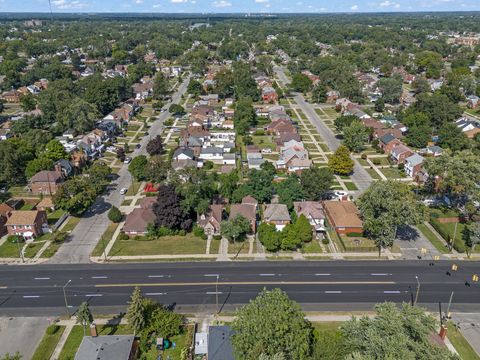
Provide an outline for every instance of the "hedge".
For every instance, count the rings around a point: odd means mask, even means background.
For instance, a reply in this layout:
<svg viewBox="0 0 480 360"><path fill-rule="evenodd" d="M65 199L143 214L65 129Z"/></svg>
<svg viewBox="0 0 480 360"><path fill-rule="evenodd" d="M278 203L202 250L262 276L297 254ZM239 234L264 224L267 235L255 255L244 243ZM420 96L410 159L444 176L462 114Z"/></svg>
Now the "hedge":
<svg viewBox="0 0 480 360"><path fill-rule="evenodd" d="M435 214L431 214L430 221L430 223L434 228L442 237L449 245L451 242L451 238L449 233L442 227L440 223L437 219L437 217L431 215L437 215ZM464 241L461 236L461 234L456 234L458 235L455 240L453 244L453 248L458 252L461 253L465 253L466 251L466 246Z"/></svg>
<svg viewBox="0 0 480 360"><path fill-rule="evenodd" d="M361 232L353 232L345 234L348 236L346 237L363 237L363 233Z"/></svg>

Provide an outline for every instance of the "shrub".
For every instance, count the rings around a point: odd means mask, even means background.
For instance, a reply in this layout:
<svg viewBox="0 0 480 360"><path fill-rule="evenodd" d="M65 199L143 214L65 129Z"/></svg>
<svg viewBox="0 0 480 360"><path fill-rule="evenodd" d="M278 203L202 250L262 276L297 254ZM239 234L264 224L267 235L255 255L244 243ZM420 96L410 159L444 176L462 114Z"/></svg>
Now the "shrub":
<svg viewBox="0 0 480 360"><path fill-rule="evenodd" d="M361 157L362 158L360 159L367 160L367 155L366 154L362 154Z"/></svg>
<svg viewBox="0 0 480 360"><path fill-rule="evenodd" d="M403 170L404 169L404 165L405 164L402 163L398 164L398 168L399 170Z"/></svg>
<svg viewBox="0 0 480 360"><path fill-rule="evenodd" d="M220 235L215 235L214 234L213 239L218 241L222 239L222 236Z"/></svg>
<svg viewBox="0 0 480 360"><path fill-rule="evenodd" d="M377 158L373 158L375 159L372 159L372 163L375 165L379 165L381 164L381 160Z"/></svg>
<svg viewBox="0 0 480 360"><path fill-rule="evenodd" d="M128 240L130 239L128 235L123 232L121 232L118 237L119 240L124 240L122 241Z"/></svg>
<svg viewBox="0 0 480 360"><path fill-rule="evenodd" d="M197 225L196 224L193 228L193 234L198 237L202 237L206 234L205 233L203 228Z"/></svg>
<svg viewBox="0 0 480 360"><path fill-rule="evenodd" d="M133 240L138 241L151 241L155 239L153 237L137 235L133 238Z"/></svg>
<svg viewBox="0 0 480 360"><path fill-rule="evenodd" d="M122 219L122 214L118 208L114 206L112 206L109 211L108 214L108 216L109 220L115 223L119 223Z"/></svg>
<svg viewBox="0 0 480 360"><path fill-rule="evenodd" d="M466 251L466 246L464 241L457 233L457 239L456 237L454 244L453 242L453 247L457 252L461 253L465 253Z"/></svg>
<svg viewBox="0 0 480 360"><path fill-rule="evenodd" d="M46 330L46 334L51 335L55 334L60 328L60 326L54 324L49 326L48 326Z"/></svg>
<svg viewBox="0 0 480 360"><path fill-rule="evenodd" d="M169 236L174 234L174 231L171 229L164 227L159 227L156 231L156 235L159 237L165 236Z"/></svg>
<svg viewBox="0 0 480 360"><path fill-rule="evenodd" d="M254 133L254 135L261 136L265 135L265 131L262 129L257 129Z"/></svg>
<svg viewBox="0 0 480 360"><path fill-rule="evenodd" d="M324 237L322 240L322 243L325 245L329 244L329 238L328 237Z"/></svg>
<svg viewBox="0 0 480 360"><path fill-rule="evenodd" d="M8 242L13 243L18 243L16 242L22 243L24 242L24 238L22 236L14 235L9 235L7 238Z"/></svg>
<svg viewBox="0 0 480 360"><path fill-rule="evenodd" d="M346 237L362 237L363 235L363 233L359 232L353 232L345 234L348 236Z"/></svg>

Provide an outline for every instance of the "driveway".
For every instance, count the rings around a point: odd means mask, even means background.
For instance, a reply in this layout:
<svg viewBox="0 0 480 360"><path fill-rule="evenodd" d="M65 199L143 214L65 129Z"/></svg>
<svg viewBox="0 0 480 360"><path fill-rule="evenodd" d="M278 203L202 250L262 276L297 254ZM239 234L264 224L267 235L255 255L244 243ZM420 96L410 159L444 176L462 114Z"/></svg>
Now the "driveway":
<svg viewBox="0 0 480 360"><path fill-rule="evenodd" d="M294 100L310 121L316 128L318 132L329 148L334 152L341 144L341 142L322 120L311 105L305 101L304 97L300 93L295 93ZM354 157L354 170L351 177L358 189L354 194L356 198L365 191L369 187L373 180L369 174L360 164ZM289 82L282 67L275 66L274 69L279 79L285 84Z"/></svg>
<svg viewBox="0 0 480 360"><path fill-rule="evenodd" d="M472 347L476 352L479 357L480 355L480 313L455 313L455 311L452 315L452 321L459 326L460 331ZM453 304L455 301L455 294L453 298Z"/></svg>
<svg viewBox="0 0 480 360"><path fill-rule="evenodd" d="M398 228L395 244L399 246L401 250L403 259L418 259L418 255L425 259L431 260L435 255L441 255L440 253L432 244L416 227L410 226L403 226ZM424 255L421 254L421 249L423 248L427 249L427 253Z"/></svg>
<svg viewBox="0 0 480 360"><path fill-rule="evenodd" d="M44 317L16 317L12 318L6 317L0 317L0 359L7 353L13 354L18 351L22 354L22 359L31 359L36 348L43 336L46 328L50 323L48 319Z"/></svg>
<svg viewBox="0 0 480 360"><path fill-rule="evenodd" d="M109 222L107 215L109 208L113 205L119 208L124 197L118 193L120 188L129 188L132 183L132 177L128 170L128 165L123 165L118 174L118 178L110 184L109 188L105 194L99 197L93 205L83 215L81 220L72 232L68 241L60 247L58 251L49 261L51 263L86 263L90 262L90 255L93 250L108 226ZM164 121L171 116L169 112L162 112L150 127L149 132L152 137L161 134ZM187 88L190 77L187 77L172 96L172 103L178 103L185 92ZM141 147L133 152L132 157L146 154L146 145L150 139L149 137L143 137L140 143Z"/></svg>

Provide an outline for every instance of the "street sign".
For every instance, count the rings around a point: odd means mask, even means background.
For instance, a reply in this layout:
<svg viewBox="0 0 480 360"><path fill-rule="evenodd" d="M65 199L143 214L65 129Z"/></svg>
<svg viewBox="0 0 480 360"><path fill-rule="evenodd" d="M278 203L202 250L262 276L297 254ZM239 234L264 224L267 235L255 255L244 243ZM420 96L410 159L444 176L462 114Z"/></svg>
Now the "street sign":
<svg viewBox="0 0 480 360"><path fill-rule="evenodd" d="M472 281L477 282L479 281L479 276L476 274L475 273L472 277Z"/></svg>
<svg viewBox="0 0 480 360"><path fill-rule="evenodd" d="M458 266L456 264L452 264L452 269L451 267L452 271L457 271L458 270Z"/></svg>

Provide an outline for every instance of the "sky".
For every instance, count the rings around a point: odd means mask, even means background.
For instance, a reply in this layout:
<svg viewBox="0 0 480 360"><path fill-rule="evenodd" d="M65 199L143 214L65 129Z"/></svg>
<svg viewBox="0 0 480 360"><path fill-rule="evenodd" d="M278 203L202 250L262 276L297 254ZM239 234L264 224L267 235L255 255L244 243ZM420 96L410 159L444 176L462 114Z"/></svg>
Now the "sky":
<svg viewBox="0 0 480 360"><path fill-rule="evenodd" d="M172 13L244 13L248 12L257 13L261 12L282 13L295 13L356 12L390 12L433 11L480 11L480 0L191 0L50 0L53 12L121 12ZM0 12L49 12L49 0L0 0Z"/></svg>

